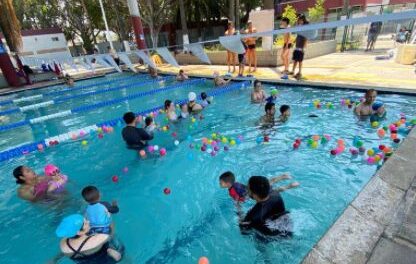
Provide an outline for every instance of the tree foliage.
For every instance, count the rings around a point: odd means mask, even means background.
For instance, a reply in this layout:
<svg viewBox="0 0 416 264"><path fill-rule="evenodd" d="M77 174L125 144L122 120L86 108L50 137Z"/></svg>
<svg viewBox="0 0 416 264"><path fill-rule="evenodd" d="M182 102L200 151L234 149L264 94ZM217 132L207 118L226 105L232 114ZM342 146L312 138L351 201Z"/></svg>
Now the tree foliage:
<svg viewBox="0 0 416 264"><path fill-rule="evenodd" d="M318 21L322 19L325 14L325 10L324 6L325 0L316 0L315 6L311 8L308 8L309 20L313 22L314 21Z"/></svg>
<svg viewBox="0 0 416 264"><path fill-rule="evenodd" d="M293 25L296 23L297 19L297 13L296 9L292 6L291 5L287 5L284 10L282 17L285 17L289 19L290 20L290 24Z"/></svg>

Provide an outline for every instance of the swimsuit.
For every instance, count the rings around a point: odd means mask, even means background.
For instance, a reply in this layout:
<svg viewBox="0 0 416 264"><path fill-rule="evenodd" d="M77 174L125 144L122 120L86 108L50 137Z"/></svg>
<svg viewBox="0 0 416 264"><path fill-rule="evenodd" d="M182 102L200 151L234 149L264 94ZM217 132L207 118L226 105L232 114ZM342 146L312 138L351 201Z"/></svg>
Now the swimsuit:
<svg viewBox="0 0 416 264"><path fill-rule="evenodd" d="M109 256L108 257L107 249L111 248L117 250L122 254L124 247L120 244L116 243L112 240L103 244L101 248L95 253L90 255L86 255L80 251L84 247L86 243L92 236L88 236L81 244L78 249L74 249L69 243L69 239L65 240L67 245L73 252L73 255L70 257L75 263L80 264L113 264L117 262Z"/></svg>
<svg viewBox="0 0 416 264"><path fill-rule="evenodd" d="M247 195L247 187L240 183L236 182L228 189L229 191L229 195L236 201L240 202L244 202Z"/></svg>

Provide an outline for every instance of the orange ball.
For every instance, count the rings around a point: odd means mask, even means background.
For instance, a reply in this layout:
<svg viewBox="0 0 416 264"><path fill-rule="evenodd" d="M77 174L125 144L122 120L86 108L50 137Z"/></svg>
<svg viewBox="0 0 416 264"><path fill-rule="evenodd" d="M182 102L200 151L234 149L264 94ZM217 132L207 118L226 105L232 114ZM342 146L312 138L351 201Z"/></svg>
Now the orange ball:
<svg viewBox="0 0 416 264"><path fill-rule="evenodd" d="M140 150L139 154L140 154L141 157L145 157L146 155L146 154L145 150Z"/></svg>
<svg viewBox="0 0 416 264"><path fill-rule="evenodd" d="M338 139L337 141L338 145L343 145L341 146L345 145L345 143L343 139Z"/></svg>
<svg viewBox="0 0 416 264"><path fill-rule="evenodd" d="M385 147L383 150L384 154L385 153L391 152L391 149L389 147Z"/></svg>
<svg viewBox="0 0 416 264"><path fill-rule="evenodd" d="M198 264L209 264L209 261L207 257L201 257L198 262Z"/></svg>
<svg viewBox="0 0 416 264"><path fill-rule="evenodd" d="M392 133L390 137L391 137L392 141L393 140L397 138L397 134L396 133Z"/></svg>
<svg viewBox="0 0 416 264"><path fill-rule="evenodd" d="M316 141L320 140L320 136L319 135L316 135L312 136L312 138L315 142Z"/></svg>

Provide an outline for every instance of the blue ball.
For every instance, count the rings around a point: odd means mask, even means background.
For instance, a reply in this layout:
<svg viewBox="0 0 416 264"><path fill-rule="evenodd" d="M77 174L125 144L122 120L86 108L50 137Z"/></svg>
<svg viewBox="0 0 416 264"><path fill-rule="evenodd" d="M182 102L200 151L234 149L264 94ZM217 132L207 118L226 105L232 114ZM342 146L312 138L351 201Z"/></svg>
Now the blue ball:
<svg viewBox="0 0 416 264"><path fill-rule="evenodd" d="M263 141L263 137L257 137L256 142L258 143L256 144L261 144Z"/></svg>

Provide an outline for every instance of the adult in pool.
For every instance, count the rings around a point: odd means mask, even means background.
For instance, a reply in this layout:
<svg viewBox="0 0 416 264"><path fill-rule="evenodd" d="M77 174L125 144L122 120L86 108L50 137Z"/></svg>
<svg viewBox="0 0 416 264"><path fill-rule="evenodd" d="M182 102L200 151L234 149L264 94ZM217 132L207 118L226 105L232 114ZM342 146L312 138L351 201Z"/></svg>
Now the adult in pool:
<svg viewBox="0 0 416 264"><path fill-rule="evenodd" d="M57 184L53 184L54 180L44 176L38 176L31 168L24 166L17 166L13 171L13 175L16 180L16 184L20 185L17 191L20 198L26 200L34 202L40 200L44 199L50 194L54 192L61 185Z"/></svg>
<svg viewBox="0 0 416 264"><path fill-rule="evenodd" d="M251 94L251 102L254 103L261 103L265 101L266 99L266 95L264 90L263 90L261 82L259 80L255 80L253 86L253 90Z"/></svg>
<svg viewBox="0 0 416 264"><path fill-rule="evenodd" d="M177 121L178 118L175 109L176 111L174 103L170 100L165 100L164 105L164 109L166 113L166 115L169 121Z"/></svg>
<svg viewBox="0 0 416 264"><path fill-rule="evenodd" d="M274 125L275 121L275 111L276 113L275 104L273 103L266 103L265 108L265 115L261 117L260 122L261 125Z"/></svg>
<svg viewBox="0 0 416 264"><path fill-rule="evenodd" d="M375 102L377 95L377 91L373 89L369 89L365 94L365 100L357 105L354 110L354 113L359 116L369 116L373 114L372 104Z"/></svg>
<svg viewBox="0 0 416 264"><path fill-rule="evenodd" d="M136 127L138 122L138 120L133 112L128 112L124 114L123 118L126 124L122 131L122 136L125 142L126 142L127 148L136 150L140 150L144 148L147 144L147 141L152 140L153 136L148 133L142 128L138 128Z"/></svg>
<svg viewBox="0 0 416 264"><path fill-rule="evenodd" d="M188 99L189 101L188 105L188 109L190 113L198 113L203 110L203 107L199 104L196 101L197 97L195 93L194 92L190 92L188 95Z"/></svg>
<svg viewBox="0 0 416 264"><path fill-rule="evenodd" d="M273 190L271 189L269 180L263 176L252 176L249 180L247 188L248 190L248 194L256 203L248 212L244 218L240 216L240 220L239 224L242 231L246 231L253 229L264 235L271 236L291 236L293 232L293 225L288 212L285 207L284 202L278 191Z"/></svg>
<svg viewBox="0 0 416 264"><path fill-rule="evenodd" d="M120 261L122 257L121 250L118 249L112 240L111 236L107 234L100 234L88 235L90 228L89 223L82 215L74 214L64 218L56 229L56 235L63 240L60 241L60 247L61 253L54 258L50 263L56 263L64 256L68 257L76 263L81 264L89 264L93 263L100 264L105 264L114 263Z"/></svg>

